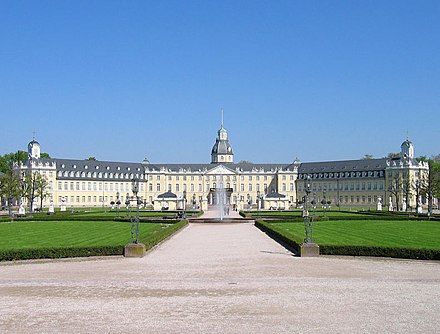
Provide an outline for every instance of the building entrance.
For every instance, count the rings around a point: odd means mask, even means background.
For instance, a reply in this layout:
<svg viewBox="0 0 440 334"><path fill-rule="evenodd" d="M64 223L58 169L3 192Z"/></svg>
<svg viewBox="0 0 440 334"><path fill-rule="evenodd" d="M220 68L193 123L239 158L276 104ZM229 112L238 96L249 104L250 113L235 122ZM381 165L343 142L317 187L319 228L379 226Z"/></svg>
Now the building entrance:
<svg viewBox="0 0 440 334"><path fill-rule="evenodd" d="M208 197L208 204L211 205L219 205L222 203L228 205L232 204L231 203L231 194L233 193L233 189L231 188L210 188L209 194Z"/></svg>

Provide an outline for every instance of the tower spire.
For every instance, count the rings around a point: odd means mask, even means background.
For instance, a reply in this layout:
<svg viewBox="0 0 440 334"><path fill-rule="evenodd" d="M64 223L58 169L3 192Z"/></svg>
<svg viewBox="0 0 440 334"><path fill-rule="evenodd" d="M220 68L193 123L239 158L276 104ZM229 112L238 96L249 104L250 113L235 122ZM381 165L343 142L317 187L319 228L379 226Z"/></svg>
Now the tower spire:
<svg viewBox="0 0 440 334"><path fill-rule="evenodd" d="M222 107L221 112L221 126L223 129L224 123L224 112Z"/></svg>

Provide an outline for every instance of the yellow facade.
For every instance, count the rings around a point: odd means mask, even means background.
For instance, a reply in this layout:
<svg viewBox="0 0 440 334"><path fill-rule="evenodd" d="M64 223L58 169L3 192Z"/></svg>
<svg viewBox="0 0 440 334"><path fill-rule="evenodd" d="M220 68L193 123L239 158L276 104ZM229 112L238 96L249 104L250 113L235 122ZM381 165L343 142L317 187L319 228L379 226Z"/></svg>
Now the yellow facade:
<svg viewBox="0 0 440 334"><path fill-rule="evenodd" d="M222 201L235 209L287 209L300 206L305 194L304 184L307 177L310 181L310 199L319 205L324 200L332 206L376 208L380 200L384 209L408 206L413 208L417 207L415 183L424 182L428 169L428 165L414 161L412 143L406 142L402 145L402 157L397 159L378 159L311 163L269 164L233 163L233 153L228 141L226 130L222 126L211 154L211 163L203 164L162 164L114 162L62 159L43 159L39 157L40 148L38 143L34 141L29 144L29 160L16 168L23 173L37 172L46 177L49 184L48 191L50 195L43 201L45 208L52 204L56 207L110 207L119 200L123 206L127 199L133 196L131 186L133 178L139 180L139 196L145 206L158 210L165 209L205 209ZM397 176L401 181L398 191L392 192L393 181ZM406 180L408 192L402 184L402 180ZM227 160L223 163L215 162L222 158ZM405 156L408 151L412 156Z"/></svg>

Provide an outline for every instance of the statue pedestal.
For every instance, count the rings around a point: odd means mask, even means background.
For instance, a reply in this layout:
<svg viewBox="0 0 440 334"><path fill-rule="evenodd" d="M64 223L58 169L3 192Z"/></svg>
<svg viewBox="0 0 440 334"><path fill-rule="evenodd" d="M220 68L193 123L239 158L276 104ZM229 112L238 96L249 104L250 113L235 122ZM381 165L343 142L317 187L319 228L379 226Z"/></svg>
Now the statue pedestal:
<svg viewBox="0 0 440 334"><path fill-rule="evenodd" d="M138 243L139 244L134 243L130 243L124 247L124 257L142 257L146 255L146 248L144 244Z"/></svg>
<svg viewBox="0 0 440 334"><path fill-rule="evenodd" d="M300 256L303 257L315 257L319 256L319 245L315 243L302 243L300 247Z"/></svg>

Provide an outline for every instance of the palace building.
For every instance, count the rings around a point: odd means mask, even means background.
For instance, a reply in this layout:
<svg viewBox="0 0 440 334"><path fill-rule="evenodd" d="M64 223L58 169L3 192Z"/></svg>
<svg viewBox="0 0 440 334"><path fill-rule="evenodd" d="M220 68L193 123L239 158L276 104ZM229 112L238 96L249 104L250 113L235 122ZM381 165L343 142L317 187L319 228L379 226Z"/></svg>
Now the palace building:
<svg viewBox="0 0 440 334"><path fill-rule="evenodd" d="M64 206L73 207L108 207L119 201L123 203L133 195L131 185L133 178L139 181L139 197L145 206L159 210L173 210L185 208L206 209L221 202L226 203L236 210L246 209L283 210L300 206L305 194L305 183L309 185L309 199L317 203L330 203L331 206L376 208L379 203L389 210L421 207L425 200L419 194L418 187L427 178L428 164L414 159L414 146L408 139L402 143L400 156L395 158L302 163L298 161L278 164L256 164L247 162L235 163L233 151L228 138L228 133L222 123L211 151L211 162L199 164L154 164L146 160L140 163L63 159L46 159L40 157L40 144L33 139L28 146L28 160L15 168L21 173L41 173L48 181L48 195L43 201L45 208L51 204L56 207Z"/></svg>

